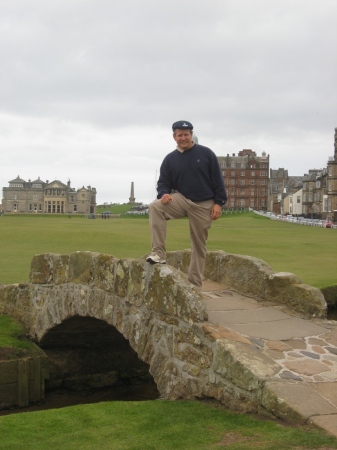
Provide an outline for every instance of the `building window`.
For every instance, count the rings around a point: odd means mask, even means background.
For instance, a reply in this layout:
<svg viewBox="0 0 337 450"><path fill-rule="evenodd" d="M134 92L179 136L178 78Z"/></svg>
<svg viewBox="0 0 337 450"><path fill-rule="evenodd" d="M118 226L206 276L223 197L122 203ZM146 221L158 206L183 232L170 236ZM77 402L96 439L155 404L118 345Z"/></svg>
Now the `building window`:
<svg viewBox="0 0 337 450"><path fill-rule="evenodd" d="M332 198L328 198L328 212L332 212Z"/></svg>
<svg viewBox="0 0 337 450"><path fill-rule="evenodd" d="M245 176L245 171L241 171L240 175L241 173L241 176Z"/></svg>
<svg viewBox="0 0 337 450"><path fill-rule="evenodd" d="M231 176L235 176L235 171L231 171ZM82 196L83 196L83 195L82 194Z"/></svg>
<svg viewBox="0 0 337 450"><path fill-rule="evenodd" d="M240 185L245 185L245 180L240 180Z"/></svg>
<svg viewBox="0 0 337 450"><path fill-rule="evenodd" d="M256 175L255 176L255 171L252 171L251 174L251 176L255 177Z"/></svg>
<svg viewBox="0 0 337 450"><path fill-rule="evenodd" d="M298 204L302 201L300 201L300 196L297 196L297 202Z"/></svg>
<svg viewBox="0 0 337 450"><path fill-rule="evenodd" d="M51 201L45 201L45 212L47 213L51 213Z"/></svg>

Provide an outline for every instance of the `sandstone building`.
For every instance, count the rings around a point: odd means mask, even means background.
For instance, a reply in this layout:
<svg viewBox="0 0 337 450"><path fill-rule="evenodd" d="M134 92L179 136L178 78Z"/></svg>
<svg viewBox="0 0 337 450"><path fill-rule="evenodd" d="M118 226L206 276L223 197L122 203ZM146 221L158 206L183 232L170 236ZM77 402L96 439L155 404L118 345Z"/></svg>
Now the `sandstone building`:
<svg viewBox="0 0 337 450"><path fill-rule="evenodd" d="M77 190L71 187L70 181L65 184L58 180L50 182L48 180L44 182L39 178L34 181L29 180L25 181L18 176L16 179L9 181L9 187L4 187L3 191L2 208L4 213L29 213L60 214L64 213L87 214L94 214L96 207L96 189L90 186L84 187Z"/></svg>
<svg viewBox="0 0 337 450"><path fill-rule="evenodd" d="M270 173L268 199L268 210L276 214L302 214L302 191L304 176L288 176L288 170L282 168L274 170L270 168ZM293 195L298 192L300 192L297 196Z"/></svg>
<svg viewBox="0 0 337 450"><path fill-rule="evenodd" d="M335 223L337 223L337 128L335 128L334 143L334 156L330 158L327 165L327 209L330 216Z"/></svg>
<svg viewBox="0 0 337 450"><path fill-rule="evenodd" d="M261 156L257 156L255 152L249 149L244 149L237 154L239 155L232 154L232 156L218 157L219 164L225 179L225 183L228 199L225 209L251 208L258 210L267 210L269 170L269 157L264 151Z"/></svg>

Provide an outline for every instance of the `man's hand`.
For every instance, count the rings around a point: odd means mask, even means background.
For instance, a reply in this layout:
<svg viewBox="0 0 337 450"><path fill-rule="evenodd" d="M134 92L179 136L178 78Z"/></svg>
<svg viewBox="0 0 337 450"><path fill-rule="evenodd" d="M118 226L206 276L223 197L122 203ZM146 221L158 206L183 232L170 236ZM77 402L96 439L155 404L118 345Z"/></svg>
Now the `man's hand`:
<svg viewBox="0 0 337 450"><path fill-rule="evenodd" d="M222 207L220 205L216 204L215 203L212 209L211 216L212 220L216 220L221 216L222 212Z"/></svg>
<svg viewBox="0 0 337 450"><path fill-rule="evenodd" d="M166 204L170 202L171 201L173 202L174 201L172 195L168 194L164 194L162 198L161 197L161 202L164 204Z"/></svg>

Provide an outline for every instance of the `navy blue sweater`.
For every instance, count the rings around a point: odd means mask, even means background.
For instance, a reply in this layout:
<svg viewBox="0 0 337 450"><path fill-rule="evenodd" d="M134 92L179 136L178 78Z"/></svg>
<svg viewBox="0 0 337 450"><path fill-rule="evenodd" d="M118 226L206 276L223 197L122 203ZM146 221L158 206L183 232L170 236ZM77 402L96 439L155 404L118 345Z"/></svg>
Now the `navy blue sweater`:
<svg viewBox="0 0 337 450"><path fill-rule="evenodd" d="M157 186L158 193L157 198L160 199L164 194L169 193L175 190L194 202L198 202L207 200L214 199L215 203L222 206L226 203L227 197L223 179L217 158L213 151L208 148L198 144L194 144L192 148L186 150L182 153L176 150L168 154L163 161L160 170L160 174Z"/></svg>

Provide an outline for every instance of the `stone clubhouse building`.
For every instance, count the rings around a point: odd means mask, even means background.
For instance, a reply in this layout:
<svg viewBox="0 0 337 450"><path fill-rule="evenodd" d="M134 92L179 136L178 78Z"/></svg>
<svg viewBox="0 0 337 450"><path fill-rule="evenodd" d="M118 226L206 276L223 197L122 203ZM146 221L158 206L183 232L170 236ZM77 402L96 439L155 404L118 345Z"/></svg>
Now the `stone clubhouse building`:
<svg viewBox="0 0 337 450"><path fill-rule="evenodd" d="M72 188L70 180L65 184L58 180L51 181L43 181L39 178L34 181L29 180L25 181L19 176L15 179L9 181L9 187L3 187L2 209L3 213L24 213L57 214L94 214L96 209L96 188L89 186L76 189Z"/></svg>

